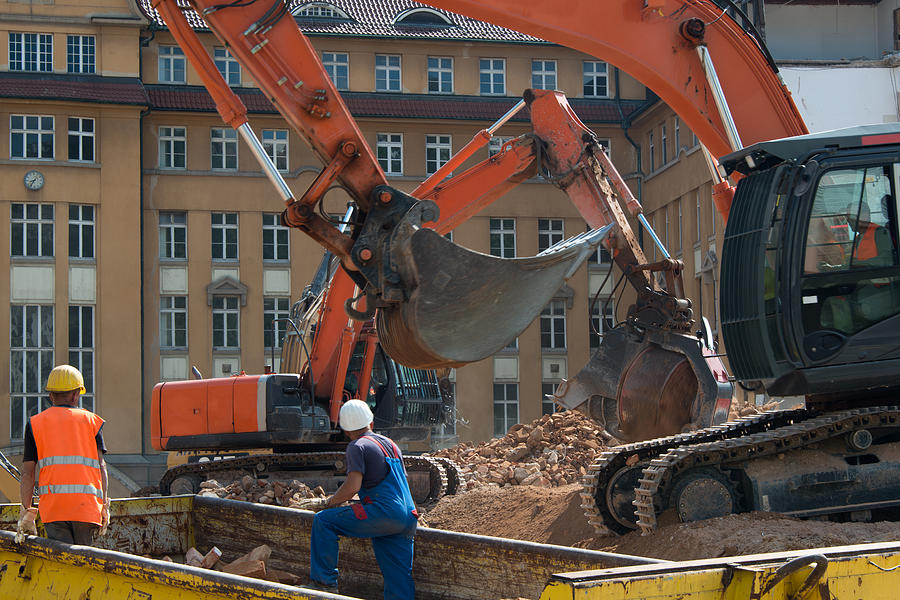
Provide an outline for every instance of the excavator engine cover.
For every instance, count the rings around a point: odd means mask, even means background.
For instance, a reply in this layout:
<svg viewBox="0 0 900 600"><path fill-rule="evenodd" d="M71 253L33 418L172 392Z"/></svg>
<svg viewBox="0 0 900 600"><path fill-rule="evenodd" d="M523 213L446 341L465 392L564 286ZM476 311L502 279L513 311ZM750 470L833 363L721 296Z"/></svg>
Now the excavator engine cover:
<svg viewBox="0 0 900 600"><path fill-rule="evenodd" d="M502 349L529 326L562 285L593 252L609 231L609 225L566 241L534 257L506 259L480 253L459 246L432 230L420 228L411 233L396 232L391 253L392 261L401 275L409 299L380 309L376 320L380 344L393 359L407 366L421 369L456 367L488 357Z"/></svg>

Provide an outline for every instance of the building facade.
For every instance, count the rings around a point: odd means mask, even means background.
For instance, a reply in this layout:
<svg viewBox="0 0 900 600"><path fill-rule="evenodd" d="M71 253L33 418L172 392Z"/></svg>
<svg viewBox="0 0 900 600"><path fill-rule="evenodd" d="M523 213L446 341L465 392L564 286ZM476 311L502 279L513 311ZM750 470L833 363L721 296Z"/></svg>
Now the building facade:
<svg viewBox="0 0 900 600"><path fill-rule="evenodd" d="M127 489L157 481L166 459L150 449L148 419L151 390L158 381L188 379L194 366L207 378L277 369L283 318L313 276L323 251L303 234L280 226L281 202L240 137L222 123L198 77L148 1L100 0L51 4L1 2L0 39L7 43L6 62L0 64L0 122L10 131L0 138L0 207L10 223L0 234L9 247L9 280L0 284L0 303L8 304L10 319L0 324L10 337L10 352L1 368L0 445L15 455L27 417L41 408L43 383L52 364L68 361L82 368L89 382L84 404L104 417L110 463ZM597 59L560 46L406 1L336 0L332 2L291 2L292 14L310 38L393 186L409 193L474 136L513 106L527 87L564 90L578 116L601 140L671 253L685 262L686 295L717 332L717 249L724 227L712 207L709 169L695 137L664 104L631 76ZM562 379L576 374L600 342L603 330L624 318L631 293L613 290L617 277L604 250L578 272L513 344L493 357L455 370L456 421L435 434L444 444L489 438L555 409L544 397ZM453 241L467 248L508 258L530 256L585 229L585 222L563 193L542 178L529 179L452 232ZM251 124L294 193L301 194L322 167L317 157L277 113L225 49L198 21L199 34L222 74L248 106ZM525 113L504 124L490 144L460 168L460 172L498 151L504 142L531 130ZM325 211L342 215L349 197L337 188L326 195ZM657 256L645 236L645 253Z"/></svg>

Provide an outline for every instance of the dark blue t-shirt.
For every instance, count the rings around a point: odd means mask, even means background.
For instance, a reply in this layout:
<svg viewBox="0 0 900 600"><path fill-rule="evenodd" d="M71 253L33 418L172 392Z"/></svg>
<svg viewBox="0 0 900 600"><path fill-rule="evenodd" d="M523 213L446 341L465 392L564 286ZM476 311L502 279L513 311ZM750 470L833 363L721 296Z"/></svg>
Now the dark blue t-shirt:
<svg viewBox="0 0 900 600"><path fill-rule="evenodd" d="M389 467L386 461L386 456L379 446L372 438L377 438L390 453L393 445L389 438L370 432L352 442L351 441L346 450L347 466L347 472L359 472L363 473L362 488L371 488L383 481L389 471Z"/></svg>

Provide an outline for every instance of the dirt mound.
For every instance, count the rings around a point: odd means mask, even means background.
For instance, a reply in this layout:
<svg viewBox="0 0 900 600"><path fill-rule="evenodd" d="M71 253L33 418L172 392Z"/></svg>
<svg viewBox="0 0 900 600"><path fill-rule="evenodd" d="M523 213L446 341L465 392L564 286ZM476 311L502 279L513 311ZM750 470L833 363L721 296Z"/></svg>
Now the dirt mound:
<svg viewBox="0 0 900 600"><path fill-rule="evenodd" d="M434 456L450 458L460 466L470 488L486 484L535 486L543 488L565 486L578 481L585 474L586 469L604 448L609 436L599 425L581 413L574 411L566 411L544 416L528 424L515 424L505 436L485 442L466 443L434 453Z"/></svg>
<svg viewBox="0 0 900 600"><path fill-rule="evenodd" d="M769 513L747 513L692 523L680 523L662 526L652 534L643 536L637 531L623 536L595 536L580 507L580 484L550 489L488 486L441 499L424 517L429 526L456 531L592 549L671 560L689 560L895 540L900 536L900 522L840 523L800 520Z"/></svg>

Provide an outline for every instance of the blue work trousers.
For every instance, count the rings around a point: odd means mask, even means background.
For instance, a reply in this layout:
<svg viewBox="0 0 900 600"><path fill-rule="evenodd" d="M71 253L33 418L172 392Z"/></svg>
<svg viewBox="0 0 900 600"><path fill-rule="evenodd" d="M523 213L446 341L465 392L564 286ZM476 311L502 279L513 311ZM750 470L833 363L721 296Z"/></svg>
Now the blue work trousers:
<svg viewBox="0 0 900 600"><path fill-rule="evenodd" d="M338 571L339 536L359 538L371 538L375 556L384 580L384 600L414 600L414 587L412 573L416 519L414 515L394 510L388 511L376 504L355 504L355 505L324 510L316 514L312 525L311 542L311 560L310 579L331 586L337 585Z"/></svg>

